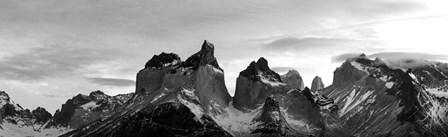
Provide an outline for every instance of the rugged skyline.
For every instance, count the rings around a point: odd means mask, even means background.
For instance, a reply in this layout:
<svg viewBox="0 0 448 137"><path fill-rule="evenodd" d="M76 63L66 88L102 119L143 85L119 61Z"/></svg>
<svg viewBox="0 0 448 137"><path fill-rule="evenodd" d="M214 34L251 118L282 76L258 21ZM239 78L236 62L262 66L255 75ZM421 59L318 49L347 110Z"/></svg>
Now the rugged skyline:
<svg viewBox="0 0 448 137"><path fill-rule="evenodd" d="M200 49L201 43L205 38L215 44L215 55L225 72L225 81L230 94L234 95L236 79L240 71L247 67L250 62L262 56L268 60L272 69L284 75L289 69L297 69L303 78L305 86L310 87L312 79L317 75L321 77L325 85L332 83L334 69L346 58L365 53L370 57L378 57L395 59L416 57L447 62L448 41L445 37L448 32L448 10L443 6L448 4L434 0L426 1L413 0L393 1L359 1L353 0L331 1L295 1L291 0L279 1L270 1L264 0L255 2L239 1L120 1L113 0L103 1L59 1L55 0L33 1L20 0L16 1L0 0L0 44L2 48L0 52L0 87L25 108L45 107L52 113L69 98L79 93L87 94L95 90L101 90L109 94L134 92L136 74L153 55L163 51L178 53L183 60Z"/></svg>

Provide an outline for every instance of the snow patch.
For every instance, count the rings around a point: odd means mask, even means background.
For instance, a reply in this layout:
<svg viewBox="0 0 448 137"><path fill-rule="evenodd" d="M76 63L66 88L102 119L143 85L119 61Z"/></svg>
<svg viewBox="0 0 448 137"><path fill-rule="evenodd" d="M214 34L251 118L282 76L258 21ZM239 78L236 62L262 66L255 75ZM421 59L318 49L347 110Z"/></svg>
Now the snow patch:
<svg viewBox="0 0 448 137"><path fill-rule="evenodd" d="M66 133L70 131L72 129L66 128L57 128L39 129L32 126L21 126L14 124L6 122L5 122L0 126L4 129L0 129L0 136L3 137L23 137L27 136L34 137L44 137L55 136L59 136Z"/></svg>
<svg viewBox="0 0 448 137"><path fill-rule="evenodd" d="M387 82L389 80L388 77L389 76L383 76L379 78L381 79L379 80L385 81L383 82Z"/></svg>
<svg viewBox="0 0 448 137"><path fill-rule="evenodd" d="M236 109L232 106L233 101L230 101L228 107L223 110L229 115L222 115L214 117L214 119L219 125L223 127L227 130L229 131L240 132L250 132L250 128L257 124L258 123L253 123L252 120L259 115L260 115L260 111L261 107L254 110L248 113L243 113L243 112Z"/></svg>
<svg viewBox="0 0 448 137"><path fill-rule="evenodd" d="M166 95L167 94L162 93L157 96L155 97L154 98L150 103L152 103L156 101Z"/></svg>
<svg viewBox="0 0 448 137"><path fill-rule="evenodd" d="M207 64L208 67L212 68L212 70L216 73L223 74L225 73L221 70L211 65Z"/></svg>
<svg viewBox="0 0 448 137"><path fill-rule="evenodd" d="M176 60L173 60L172 62L163 64L163 68L164 67L175 65L180 61Z"/></svg>
<svg viewBox="0 0 448 137"><path fill-rule="evenodd" d="M199 99L195 94L195 90L193 89L194 90L182 89L181 92L185 95L189 97L190 99L199 100Z"/></svg>
<svg viewBox="0 0 448 137"><path fill-rule="evenodd" d="M280 121L280 114L276 111L274 111L270 113L270 115L273 119L275 121Z"/></svg>
<svg viewBox="0 0 448 137"><path fill-rule="evenodd" d="M438 97L443 97L448 98L448 92L442 89L436 88L426 88L426 91L430 92L429 93L434 95Z"/></svg>
<svg viewBox="0 0 448 137"><path fill-rule="evenodd" d="M418 80L416 76L412 73L409 73L409 75L413 80L418 82Z"/></svg>
<svg viewBox="0 0 448 137"><path fill-rule="evenodd" d="M182 98L181 95L178 95L178 98L180 102L189 108L191 112L195 114L197 120L200 121L202 120L200 120L204 113L204 112L201 106L198 105L194 103L188 101Z"/></svg>
<svg viewBox="0 0 448 137"><path fill-rule="evenodd" d="M96 104L98 103L94 101L90 101L92 102L89 102L81 106L82 108L88 110L89 109L93 109L99 107L97 106L101 106Z"/></svg>
<svg viewBox="0 0 448 137"><path fill-rule="evenodd" d="M392 86L396 83L392 82L386 82L385 86L390 89L391 87L392 89Z"/></svg>
<svg viewBox="0 0 448 137"><path fill-rule="evenodd" d="M356 89L353 89L349 96L345 99L346 101L343 108L341 110L339 114L341 116L345 115L348 112L352 109L357 106L363 102L367 100L367 99L373 92L374 91L369 91L366 93L362 95L356 94Z"/></svg>
<svg viewBox="0 0 448 137"><path fill-rule="evenodd" d="M351 61L350 64L357 69L368 73L369 72L365 69L366 68L359 63L354 61Z"/></svg>
<svg viewBox="0 0 448 137"><path fill-rule="evenodd" d="M268 84L272 86L276 86L287 85L284 83L280 82L271 80L271 78L264 76L263 73L260 72L258 75L258 77L260 77L261 82L266 83L264 84Z"/></svg>

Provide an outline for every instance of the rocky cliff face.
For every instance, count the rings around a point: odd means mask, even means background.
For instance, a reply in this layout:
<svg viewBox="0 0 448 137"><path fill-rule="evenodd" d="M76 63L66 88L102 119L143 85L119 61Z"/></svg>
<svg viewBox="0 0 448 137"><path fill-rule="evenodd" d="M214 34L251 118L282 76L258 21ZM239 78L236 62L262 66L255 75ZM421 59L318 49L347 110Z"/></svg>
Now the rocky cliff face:
<svg viewBox="0 0 448 137"><path fill-rule="evenodd" d="M200 51L194 54L183 63L174 53L168 56L156 55L156 57L164 62L160 63L150 60L148 64L162 64L161 67L153 67L149 65L138 72L137 79L136 92L126 104L118 109L115 113L111 114L104 118L67 134L65 136L144 136L148 135L165 136L232 136L215 122L212 117L218 115L225 115L224 108L226 108L231 98L227 91L224 81L224 72L219 66L214 55L214 45L205 40ZM167 62L172 62L168 65L162 65Z"/></svg>
<svg viewBox="0 0 448 137"><path fill-rule="evenodd" d="M91 122L99 119L114 111L119 107L123 105L132 95L132 93L126 94L120 94L115 96L111 96L107 95L101 91L92 91L89 95L85 95L79 94L71 99L67 100L65 104L63 104L61 109L56 111L52 120L47 126L47 128L54 127L65 127L73 129L83 126Z"/></svg>
<svg viewBox="0 0 448 137"><path fill-rule="evenodd" d="M245 111L250 109L254 109L262 105L266 97L271 96L278 99L286 93L290 88L287 84L282 82L280 75L273 71L269 68L267 60L262 57L256 63L255 61L251 62L249 66L245 70L241 71L239 76L237 79L235 95L233 99L233 106L238 109Z"/></svg>
<svg viewBox="0 0 448 137"><path fill-rule="evenodd" d="M152 98L155 98L155 94L162 92L164 95L167 90L180 90L172 88L180 84L181 85L185 84L184 80L191 81L196 94L204 107L206 112L218 113L223 110L216 109L215 105L226 107L231 99L231 97L226 88L224 80L224 71L220 68L216 59L214 56L214 45L205 40L200 51L192 55L183 63L178 56L172 53L165 59L158 59L161 60L166 60L163 62L170 62L170 65L162 65L165 67L159 68L149 67L142 70L137 74L137 81L136 92L145 91L141 94L151 94ZM154 57L163 56L163 52L161 55L156 55L150 60L147 62L153 62ZM137 96L140 97L144 97L147 95ZM210 100L214 100L211 103Z"/></svg>
<svg viewBox="0 0 448 137"><path fill-rule="evenodd" d="M304 89L304 85L303 80L298 71L296 70L289 70L286 74L282 75L281 76L281 80L285 83L292 89L298 89L302 90Z"/></svg>
<svg viewBox="0 0 448 137"><path fill-rule="evenodd" d="M448 128L446 119L447 107L445 98L441 98L434 95L424 89L425 85L420 83L417 77L412 70L404 71L400 69L394 69L379 60L371 60L363 56L346 60L335 72L334 80L332 85L322 90L323 94L335 99L336 104L340 107L339 115L344 126L348 128L352 134L359 136L447 136L447 132Z"/></svg>
<svg viewBox="0 0 448 137"><path fill-rule="evenodd" d="M316 76L313 80L311 86L311 92L315 93L317 91L321 89L325 88L325 87L324 83L323 83L321 78L318 76Z"/></svg>
<svg viewBox="0 0 448 137"><path fill-rule="evenodd" d="M334 103L333 99L327 97L323 95L313 95L308 87L303 90L294 89L288 92L282 100L282 108L286 109L285 113L288 117L287 120L290 125L295 129L301 133L306 135L315 136L335 136L343 137L350 136L350 133L342 126L339 118L337 114L339 110L337 105Z"/></svg>
<svg viewBox="0 0 448 137"><path fill-rule="evenodd" d="M39 107L37 108L31 112L32 116L37 120L34 122L41 124L43 124L50 120L52 117L52 116L45 108Z"/></svg>

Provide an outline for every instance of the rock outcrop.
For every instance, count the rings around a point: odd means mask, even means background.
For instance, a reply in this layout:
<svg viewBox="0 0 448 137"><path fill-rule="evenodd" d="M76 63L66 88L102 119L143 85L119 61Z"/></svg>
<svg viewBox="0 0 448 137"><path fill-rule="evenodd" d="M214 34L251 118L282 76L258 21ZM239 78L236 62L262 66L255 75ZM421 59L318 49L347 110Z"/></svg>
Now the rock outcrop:
<svg viewBox="0 0 448 137"><path fill-rule="evenodd" d="M156 55L158 61L149 60L147 64L162 64L161 67L146 67L138 72L137 79L136 92L126 104L121 107L114 113L109 115L100 121L95 122L69 133L63 136L149 136L232 136L215 122L212 117L218 115L225 115L224 110L232 98L228 93L224 81L224 72L219 66L214 54L214 45L205 40L200 51L192 55L183 63L173 52L170 56L160 55ZM167 62L172 62L168 65L162 65Z"/></svg>
<svg viewBox="0 0 448 137"><path fill-rule="evenodd" d="M281 80L285 83L292 89L298 89L303 90L304 88L304 84L303 80L301 76L297 70L289 70L286 74L282 75L281 76Z"/></svg>
<svg viewBox="0 0 448 137"><path fill-rule="evenodd" d="M346 137L351 135L342 125L340 120L338 116L338 106L334 104L334 100L323 95L318 95L316 96L311 93L310 89L306 87L304 90L293 89L286 94L282 101L283 102L282 107L286 110L285 114L289 115L288 121L293 128L298 130L302 134L313 136L323 136Z"/></svg>
<svg viewBox="0 0 448 137"><path fill-rule="evenodd" d="M37 107L36 109L31 112L32 116L36 119L35 122L40 124L44 124L49 121L52 117L51 113L49 113L46 109L41 107Z"/></svg>
<svg viewBox="0 0 448 137"><path fill-rule="evenodd" d="M245 111L256 108L261 107L266 97L273 96L277 99L279 99L291 88L287 84L283 83L280 77L280 75L273 71L269 68L267 60L262 57L256 62L254 60L245 70L241 71L239 76L237 79L235 95L233 99L233 106L238 109Z"/></svg>
<svg viewBox="0 0 448 137"><path fill-rule="evenodd" d="M324 83L323 83L321 78L318 76L316 76L313 80L311 86L311 92L314 93L321 89L325 88L325 87Z"/></svg>
<svg viewBox="0 0 448 137"><path fill-rule="evenodd" d="M73 129L75 129L85 125L91 122L99 119L114 111L125 103L132 95L132 93L124 94L120 94L115 96L111 96L107 95L101 91L92 91L89 95L85 95L79 94L71 99L67 100L65 104L63 104L61 109L59 109L55 112L54 116L51 121L47 126L47 128L54 127L67 127Z"/></svg>

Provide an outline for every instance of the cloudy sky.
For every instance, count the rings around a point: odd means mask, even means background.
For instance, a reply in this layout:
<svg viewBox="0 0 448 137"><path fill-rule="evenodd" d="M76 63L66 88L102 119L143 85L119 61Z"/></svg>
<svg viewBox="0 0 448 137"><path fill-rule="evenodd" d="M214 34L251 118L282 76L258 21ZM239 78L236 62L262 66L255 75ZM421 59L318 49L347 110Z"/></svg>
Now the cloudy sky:
<svg viewBox="0 0 448 137"><path fill-rule="evenodd" d="M66 100L79 93L87 94L98 89L112 95L134 91L135 75L153 55L163 51L178 53L183 60L198 51L205 38L215 44L215 54L224 71L229 92L233 95L237 76L250 62L262 56L268 59L270 67L282 74L291 69L299 70L307 86L311 85L312 78L317 75L322 77L326 85L332 84L332 72L346 58L360 53L390 58L415 57L433 60L446 61L448 53L448 8L448 4L442 0L322 0L249 0L243 1L223 0L136 0L130 1L112 0L0 0L0 90L7 91L15 102L32 109L42 106L53 112L61 106Z"/></svg>

